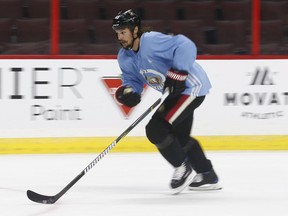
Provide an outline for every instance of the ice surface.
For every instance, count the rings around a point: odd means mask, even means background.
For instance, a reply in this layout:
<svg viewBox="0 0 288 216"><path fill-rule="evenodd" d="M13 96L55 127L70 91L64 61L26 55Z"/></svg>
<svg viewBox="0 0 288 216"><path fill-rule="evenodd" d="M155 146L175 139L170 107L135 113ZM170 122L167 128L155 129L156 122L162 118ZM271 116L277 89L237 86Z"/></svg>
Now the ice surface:
<svg viewBox="0 0 288 216"><path fill-rule="evenodd" d="M172 167L157 153L109 153L83 177L62 197L55 204L49 205L35 203L29 200L26 196L27 189L46 195L54 195L62 189L88 165L98 154L19 155L0 155L0 165L1 169L0 180L0 216L111 216L215 216L248 216L253 215L266 216L288 216L288 151L282 151L222 151L207 151L207 156L211 159L220 178L223 190L219 191L199 192L185 191L178 195L171 195L168 187L173 171Z"/></svg>

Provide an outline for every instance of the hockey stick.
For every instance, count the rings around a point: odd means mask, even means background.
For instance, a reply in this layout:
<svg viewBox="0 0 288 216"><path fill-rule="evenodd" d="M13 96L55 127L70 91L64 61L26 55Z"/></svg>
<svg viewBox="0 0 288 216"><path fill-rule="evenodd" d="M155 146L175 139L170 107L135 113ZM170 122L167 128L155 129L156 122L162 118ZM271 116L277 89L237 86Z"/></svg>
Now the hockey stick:
<svg viewBox="0 0 288 216"><path fill-rule="evenodd" d="M152 105L134 122L117 138L89 164L86 168L71 181L68 185L63 188L60 192L53 196L48 196L39 194L30 190L27 190L27 195L30 200L36 202L44 204L52 204L54 203L60 198L77 182L95 165L122 139L124 137L140 122L150 113L154 110L155 107L157 107L165 96L163 96L160 98Z"/></svg>

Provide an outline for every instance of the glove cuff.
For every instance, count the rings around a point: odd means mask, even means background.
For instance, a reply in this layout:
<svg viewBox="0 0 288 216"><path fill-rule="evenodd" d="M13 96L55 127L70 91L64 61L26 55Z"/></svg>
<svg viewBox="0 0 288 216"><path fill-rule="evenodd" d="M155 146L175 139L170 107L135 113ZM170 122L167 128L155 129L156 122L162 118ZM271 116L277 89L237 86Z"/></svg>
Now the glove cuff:
<svg viewBox="0 0 288 216"><path fill-rule="evenodd" d="M184 71L183 72L181 71L173 71L169 70L167 74L167 78L168 77L174 80L179 81L185 81L188 75L188 73Z"/></svg>

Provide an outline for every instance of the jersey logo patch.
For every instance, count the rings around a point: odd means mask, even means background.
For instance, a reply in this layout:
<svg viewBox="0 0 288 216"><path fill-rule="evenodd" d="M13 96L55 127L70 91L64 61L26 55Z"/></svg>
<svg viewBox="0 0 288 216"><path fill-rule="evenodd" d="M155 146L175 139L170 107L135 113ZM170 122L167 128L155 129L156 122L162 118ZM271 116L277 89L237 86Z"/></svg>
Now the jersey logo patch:
<svg viewBox="0 0 288 216"><path fill-rule="evenodd" d="M164 83L166 78L165 77L164 75L159 72L152 69L143 69L139 71L141 72L140 73L144 78L147 82L148 85L153 88L157 90L163 90Z"/></svg>

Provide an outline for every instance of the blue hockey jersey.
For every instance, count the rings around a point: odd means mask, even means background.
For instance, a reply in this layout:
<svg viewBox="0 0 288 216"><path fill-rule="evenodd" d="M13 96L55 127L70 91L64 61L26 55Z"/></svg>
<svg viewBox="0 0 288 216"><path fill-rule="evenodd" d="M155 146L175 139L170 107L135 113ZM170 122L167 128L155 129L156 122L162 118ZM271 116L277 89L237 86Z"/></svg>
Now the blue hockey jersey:
<svg viewBox="0 0 288 216"><path fill-rule="evenodd" d="M169 70L170 69L186 71L189 73L185 83L187 87L183 94L198 96L203 96L208 94L211 84L206 73L200 65L196 61L197 50L195 44L189 39L183 35L177 35L173 36L151 31L153 32L149 32L143 33L140 39L140 47L137 53L132 50L120 49L118 56L118 61L122 74L122 79L123 85L132 87L135 92L141 94L145 83L158 91L163 92L164 83L166 79L166 75Z"/></svg>

